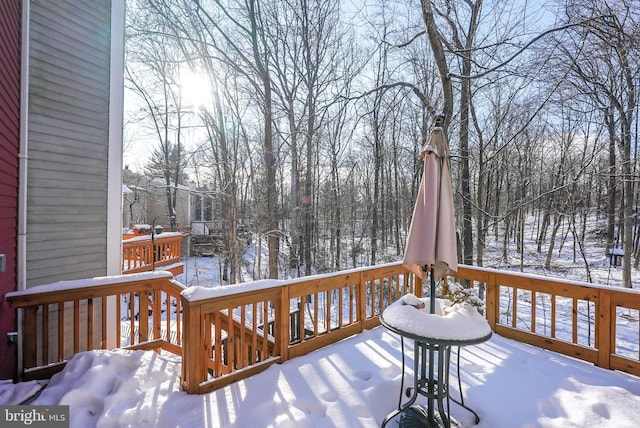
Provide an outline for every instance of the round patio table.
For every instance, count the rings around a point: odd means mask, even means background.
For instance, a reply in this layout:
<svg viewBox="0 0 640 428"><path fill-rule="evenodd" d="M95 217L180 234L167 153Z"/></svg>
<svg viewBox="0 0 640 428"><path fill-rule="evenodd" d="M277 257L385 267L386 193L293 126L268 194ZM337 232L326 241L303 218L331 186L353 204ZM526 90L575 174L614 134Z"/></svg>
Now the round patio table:
<svg viewBox="0 0 640 428"><path fill-rule="evenodd" d="M398 408L387 415L380 426L384 428L389 421L399 414L411 408L419 395L427 396L427 414L425 423L430 427L451 427L450 406L450 400L474 414L476 425L480 419L476 412L464 404L461 387L460 389L460 402L449 395L449 370L451 349L453 345L458 347L458 361L460 347L483 343L491 337L491 331L480 335L465 334L463 338L446 338L439 332L434 331L433 334L411 332L404 323L396 321L396 317L386 320L384 315L391 306L380 315L380 322L389 330L399 335L402 339L406 338L414 340L414 386L406 388L406 394L409 400L402 404L403 385L401 386L400 397ZM459 320L438 316L440 325L444 322L455 322ZM412 311L418 310L410 304L405 304L401 310ZM405 365L403 345L402 373L404 378ZM437 400L438 414L435 414L434 404ZM432 364L437 353L437 368ZM459 378L459 360L457 365Z"/></svg>

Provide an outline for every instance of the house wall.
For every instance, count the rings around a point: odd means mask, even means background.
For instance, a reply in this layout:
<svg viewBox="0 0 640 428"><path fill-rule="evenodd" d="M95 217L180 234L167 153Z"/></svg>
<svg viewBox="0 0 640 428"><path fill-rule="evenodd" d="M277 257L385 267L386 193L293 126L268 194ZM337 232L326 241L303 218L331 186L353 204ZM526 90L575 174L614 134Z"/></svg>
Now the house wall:
<svg viewBox="0 0 640 428"><path fill-rule="evenodd" d="M123 183L134 193L123 196L123 227L130 227L136 224L152 224L155 219L155 224L168 228L170 224L168 213L165 183L160 179L154 179L133 172L126 168L123 172ZM178 185L176 196L176 221L179 227L189 226L191 219L191 191L189 187L182 185Z"/></svg>
<svg viewBox="0 0 640 428"><path fill-rule="evenodd" d="M165 186L161 180L154 179L147 185L147 220L150 225L155 218L155 224L159 224L168 227L170 223ZM179 185L175 194L176 199L175 210L176 221L179 226L188 226L190 222L190 190L185 186Z"/></svg>
<svg viewBox="0 0 640 428"><path fill-rule="evenodd" d="M110 73L111 49L110 40L111 2L91 0L30 0L28 149L26 237L26 287L57 281L107 275L107 227Z"/></svg>
<svg viewBox="0 0 640 428"><path fill-rule="evenodd" d="M17 256L17 214L18 192L18 158L20 138L19 130L20 116L20 88L21 0L1 0L0 5L0 255L4 255L5 269L0 271L0 354L3 362L0 366L0 379L14 378L15 355L15 346L7 343L7 333L16 331L16 322L15 313L3 299L7 292L16 290L17 284L16 260Z"/></svg>

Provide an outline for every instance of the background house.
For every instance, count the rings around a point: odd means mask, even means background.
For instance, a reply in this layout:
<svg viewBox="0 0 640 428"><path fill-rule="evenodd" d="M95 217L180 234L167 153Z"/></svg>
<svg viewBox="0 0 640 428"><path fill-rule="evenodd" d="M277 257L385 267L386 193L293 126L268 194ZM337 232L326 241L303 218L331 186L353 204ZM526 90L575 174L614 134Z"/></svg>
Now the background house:
<svg viewBox="0 0 640 428"><path fill-rule="evenodd" d="M125 167L122 175L123 183L131 192L123 192L123 210L122 215L124 228L130 228L137 224L150 224L162 225L167 231L170 224L166 193L166 185L163 179L150 177L132 171ZM187 186L177 184L175 209L176 223L181 229L188 226L191 220L191 189Z"/></svg>
<svg viewBox="0 0 640 428"><path fill-rule="evenodd" d="M0 367L0 379L15 377L21 347L4 339L20 329L20 321L4 301L7 292L58 281L121 273L121 205L123 64L124 54L124 0L1 0L0 5L0 195L0 259L4 260L0 274L0 350L4 363Z"/></svg>

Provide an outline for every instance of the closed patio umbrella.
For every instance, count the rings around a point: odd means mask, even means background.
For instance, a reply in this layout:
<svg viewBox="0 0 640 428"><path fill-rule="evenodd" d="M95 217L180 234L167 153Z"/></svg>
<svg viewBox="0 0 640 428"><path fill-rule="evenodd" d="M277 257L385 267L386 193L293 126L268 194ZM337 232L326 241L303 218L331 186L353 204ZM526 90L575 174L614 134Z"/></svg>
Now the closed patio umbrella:
<svg viewBox="0 0 640 428"><path fill-rule="evenodd" d="M433 270L433 279L441 279L449 272L457 272L457 252L455 222L455 214L449 164L449 150L442 127L436 126L432 131L421 151L421 155L424 160L424 170L417 197L404 255L403 264L417 265L423 268L428 267Z"/></svg>

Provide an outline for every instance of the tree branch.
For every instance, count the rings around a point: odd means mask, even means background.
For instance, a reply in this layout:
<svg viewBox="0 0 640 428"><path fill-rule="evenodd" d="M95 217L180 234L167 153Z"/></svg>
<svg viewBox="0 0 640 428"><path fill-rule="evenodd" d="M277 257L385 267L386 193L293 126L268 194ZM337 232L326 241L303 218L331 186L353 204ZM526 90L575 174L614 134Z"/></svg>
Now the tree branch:
<svg viewBox="0 0 640 428"><path fill-rule="evenodd" d="M565 25L547 30L535 37L526 44L509 58L505 61L481 73L474 75L461 75L449 72L448 77L450 78L454 78L462 80L467 79L477 79L497 70L506 65L512 61L532 45L544 37L555 32L562 31L572 27L584 25L585 23L609 17L612 15L602 15L597 17L587 19L574 23L567 24Z"/></svg>

